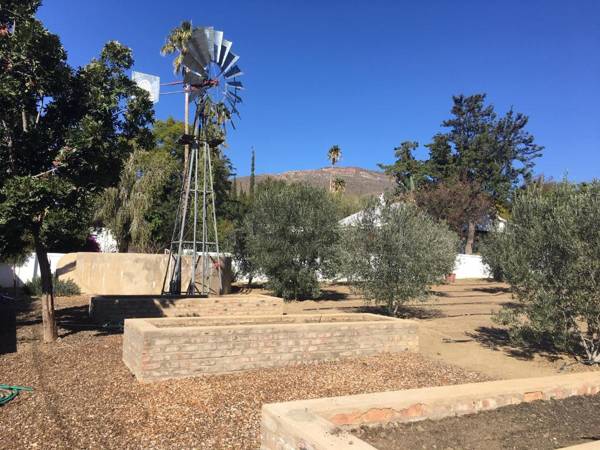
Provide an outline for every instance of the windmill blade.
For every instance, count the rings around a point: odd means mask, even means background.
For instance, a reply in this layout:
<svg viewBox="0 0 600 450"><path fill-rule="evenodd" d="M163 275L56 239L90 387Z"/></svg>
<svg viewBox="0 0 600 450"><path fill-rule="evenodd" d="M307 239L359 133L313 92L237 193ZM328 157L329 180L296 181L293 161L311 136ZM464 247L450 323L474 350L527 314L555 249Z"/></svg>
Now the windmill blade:
<svg viewBox="0 0 600 450"><path fill-rule="evenodd" d="M223 37L223 32L221 31L215 30L214 33L214 51L215 55L214 62L219 63L220 59L222 45Z"/></svg>
<svg viewBox="0 0 600 450"><path fill-rule="evenodd" d="M214 28L212 27L204 28L207 41L209 56L210 54L210 61L215 61L214 42Z"/></svg>
<svg viewBox="0 0 600 450"><path fill-rule="evenodd" d="M236 105L234 104L238 103L235 97L232 96L230 92L227 92L225 96L226 100L231 104L232 104Z"/></svg>
<svg viewBox="0 0 600 450"><path fill-rule="evenodd" d="M202 83L206 78L206 77L190 71L189 71L185 73L184 78L184 83L190 85L198 85Z"/></svg>
<svg viewBox="0 0 600 450"><path fill-rule="evenodd" d="M192 72L199 74L201 76L206 77L206 72L204 68L189 51L183 56L182 64Z"/></svg>
<svg viewBox="0 0 600 450"><path fill-rule="evenodd" d="M227 100L227 101L231 107L231 111L234 113L241 119L239 112L235 106L235 102L234 104L228 97Z"/></svg>
<svg viewBox="0 0 600 450"><path fill-rule="evenodd" d="M193 32L187 46L189 52L199 65L200 65L204 68L208 65L211 59L209 50L207 37L204 28L199 28Z"/></svg>
<svg viewBox="0 0 600 450"><path fill-rule="evenodd" d="M228 91L227 90L226 95L233 97L234 98L236 103L242 103L242 98L238 96L236 92Z"/></svg>
<svg viewBox="0 0 600 450"><path fill-rule="evenodd" d="M232 42L225 39L223 39L221 51L221 58L218 62L219 65L222 70L223 68L223 64L229 53L232 45Z"/></svg>
<svg viewBox="0 0 600 450"><path fill-rule="evenodd" d="M244 89L243 84L239 81L227 81L225 85L230 86L240 90L242 90Z"/></svg>
<svg viewBox="0 0 600 450"><path fill-rule="evenodd" d="M239 58L240 57L234 54L234 53L230 51L226 58L221 66L222 70L222 72L226 72L236 63Z"/></svg>
<svg viewBox="0 0 600 450"><path fill-rule="evenodd" d="M241 69L236 65L232 66L227 72L224 73L225 78L232 78L234 77L243 75L243 73Z"/></svg>

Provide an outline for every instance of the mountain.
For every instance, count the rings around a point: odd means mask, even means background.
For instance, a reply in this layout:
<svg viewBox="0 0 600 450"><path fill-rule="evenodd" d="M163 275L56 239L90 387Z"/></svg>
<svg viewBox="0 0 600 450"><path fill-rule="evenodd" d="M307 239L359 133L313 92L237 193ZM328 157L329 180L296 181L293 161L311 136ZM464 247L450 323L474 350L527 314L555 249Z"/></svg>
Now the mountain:
<svg viewBox="0 0 600 450"><path fill-rule="evenodd" d="M269 178L291 182L304 182L314 186L328 189L330 178L342 178L346 183L345 194L352 196L362 196L376 194L393 189L395 185L393 179L383 173L358 167L325 167L325 168L310 170L301 170L289 171L277 174L264 174L256 175L256 183ZM238 188L244 191L248 191L250 176L244 176L237 179Z"/></svg>

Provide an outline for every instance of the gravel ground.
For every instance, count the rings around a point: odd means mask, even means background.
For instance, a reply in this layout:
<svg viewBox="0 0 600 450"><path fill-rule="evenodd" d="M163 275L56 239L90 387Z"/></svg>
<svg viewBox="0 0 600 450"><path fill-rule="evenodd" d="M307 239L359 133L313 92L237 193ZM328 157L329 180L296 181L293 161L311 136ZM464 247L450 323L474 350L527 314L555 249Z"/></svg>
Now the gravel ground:
<svg viewBox="0 0 600 450"><path fill-rule="evenodd" d="M0 408L0 449L31 448L224 448L247 449L259 447L260 409L263 403L470 382L485 380L483 376L409 353L363 358L334 362L246 372L140 385L121 362L122 336L92 328L85 318L86 310L85 298L58 300L61 339L55 344L46 345L39 341L40 332L35 303L32 311L20 313L18 334L19 348L17 353L0 355L0 383L26 385L36 389L33 393L25 392L6 406Z"/></svg>

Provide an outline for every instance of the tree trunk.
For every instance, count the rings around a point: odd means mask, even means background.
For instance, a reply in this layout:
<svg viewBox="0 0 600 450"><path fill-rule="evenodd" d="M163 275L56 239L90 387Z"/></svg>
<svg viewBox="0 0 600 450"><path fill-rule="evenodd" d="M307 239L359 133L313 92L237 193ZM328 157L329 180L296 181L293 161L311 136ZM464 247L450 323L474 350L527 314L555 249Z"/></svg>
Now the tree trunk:
<svg viewBox="0 0 600 450"><path fill-rule="evenodd" d="M475 238L475 234L476 226L474 221L469 221L468 223L467 238L465 248L465 254L469 255L473 253L473 246Z"/></svg>
<svg viewBox="0 0 600 450"><path fill-rule="evenodd" d="M34 237L36 253L40 268L40 272L42 291L41 304L42 302L42 316L43 338L44 342L53 342L58 338L55 318L54 303L51 268L49 262L46 249L39 241L39 237Z"/></svg>

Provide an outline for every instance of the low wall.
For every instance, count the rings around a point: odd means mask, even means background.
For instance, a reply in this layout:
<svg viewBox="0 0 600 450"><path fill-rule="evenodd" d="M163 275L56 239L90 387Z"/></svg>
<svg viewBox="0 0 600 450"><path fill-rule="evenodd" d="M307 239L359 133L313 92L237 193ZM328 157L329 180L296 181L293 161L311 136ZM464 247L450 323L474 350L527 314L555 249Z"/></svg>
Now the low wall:
<svg viewBox="0 0 600 450"><path fill-rule="evenodd" d="M413 422L428 419L437 419L495 409L499 407L538 400L559 399L577 395L593 395L600 392L600 372L586 372L548 377L497 381L386 392L339 397L266 404L262 408L261 433L261 450L305 449L374 450L372 446L349 433L351 429L363 425L384 425L391 422ZM589 447L598 449L598 442Z"/></svg>
<svg viewBox="0 0 600 450"><path fill-rule="evenodd" d="M32 251L23 264L18 266L13 266L6 263L0 263L0 287L13 287L15 282L18 288L35 278L40 276L40 269L36 254ZM66 254L62 253L48 253L48 258L52 272L54 273L57 267L57 262Z"/></svg>
<svg viewBox="0 0 600 450"><path fill-rule="evenodd" d="M282 366L300 363L370 355L382 352L398 352L408 350L418 351L417 322L367 314L303 314L280 316L176 318L154 319L130 319L125 321L123 344L123 361L141 382L191 376L211 373L224 373L258 368Z"/></svg>
<svg viewBox="0 0 600 450"><path fill-rule="evenodd" d="M95 253L80 252L66 254L57 264L56 273L59 279L71 279L76 282L84 294L121 295L159 295L161 291L169 257L167 254L111 253ZM230 292L232 279L231 258L222 256L222 265L223 295ZM190 267L191 257L184 257L182 267L182 288L188 284L190 277ZM210 289L212 293L218 293L218 275L211 263Z"/></svg>
<svg viewBox="0 0 600 450"><path fill-rule="evenodd" d="M96 296L91 298L89 312L92 319L99 323L120 323L129 318L185 317L236 315L240 316L251 315L283 315L283 300L279 298L254 294L252 295L232 295L204 298L174 298L154 296Z"/></svg>
<svg viewBox="0 0 600 450"><path fill-rule="evenodd" d="M475 255L459 254L456 259L454 271L456 275L456 279L483 278L489 278L491 275L488 266L484 264L480 255Z"/></svg>

